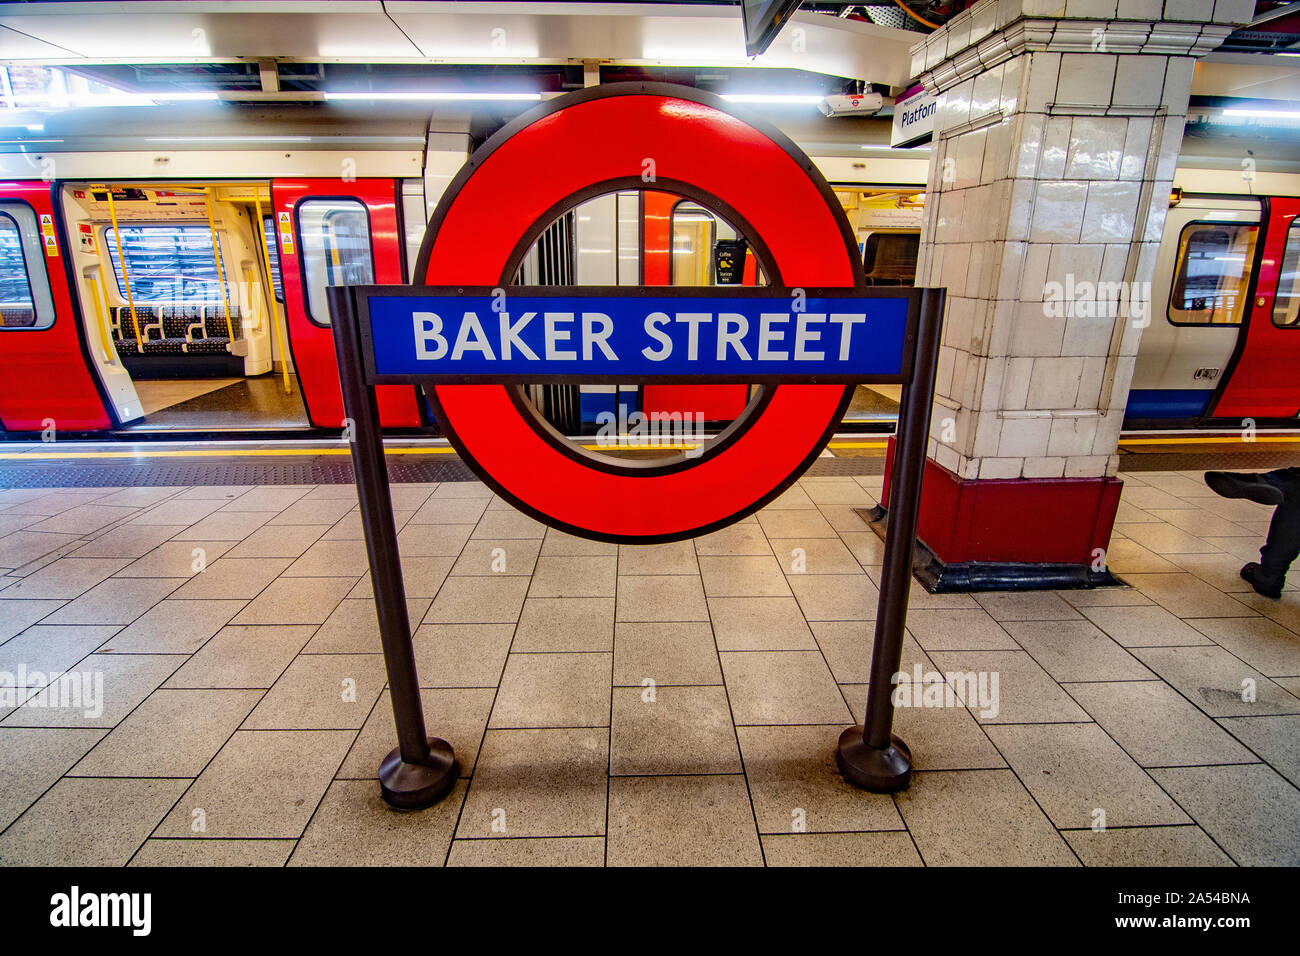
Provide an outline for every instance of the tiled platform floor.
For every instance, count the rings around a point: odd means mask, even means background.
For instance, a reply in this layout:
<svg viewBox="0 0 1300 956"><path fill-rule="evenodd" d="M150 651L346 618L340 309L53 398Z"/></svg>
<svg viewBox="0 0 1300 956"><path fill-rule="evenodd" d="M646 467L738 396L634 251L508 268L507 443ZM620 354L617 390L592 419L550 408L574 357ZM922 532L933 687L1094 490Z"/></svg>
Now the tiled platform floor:
<svg viewBox="0 0 1300 956"><path fill-rule="evenodd" d="M0 710L0 861L7 864L907 864L1300 864L1300 590L1275 603L1255 596L1235 574L1259 546L1267 509L1214 497L1194 473L1129 474L1109 563L1132 587L1080 592L932 596L915 587L904 666L998 673L1001 703L996 717L963 708L899 708L897 726L917 757L913 787L894 797L855 792L838 779L831 756L838 733L862 711L881 545L851 509L873 504L879 477L808 478L753 519L696 541L640 549L597 544L549 531L471 482L393 488L429 729L453 741L465 778L439 807L402 815L382 806L373 772L395 740L351 485L0 491L0 618L0 670L36 685L61 670L103 675L103 710L41 707L33 685Z"/></svg>

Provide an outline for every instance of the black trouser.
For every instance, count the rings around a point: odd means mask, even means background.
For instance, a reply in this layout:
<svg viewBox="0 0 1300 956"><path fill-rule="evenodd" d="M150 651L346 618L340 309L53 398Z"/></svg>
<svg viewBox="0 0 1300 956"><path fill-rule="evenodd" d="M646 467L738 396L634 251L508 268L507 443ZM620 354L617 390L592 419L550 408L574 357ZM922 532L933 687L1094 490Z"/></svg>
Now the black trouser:
<svg viewBox="0 0 1300 956"><path fill-rule="evenodd" d="M1268 473L1270 477L1281 487L1284 493L1283 502L1276 507L1272 517L1266 541L1261 550L1260 564L1264 581L1283 583L1289 567L1300 555L1300 468L1288 468Z"/></svg>

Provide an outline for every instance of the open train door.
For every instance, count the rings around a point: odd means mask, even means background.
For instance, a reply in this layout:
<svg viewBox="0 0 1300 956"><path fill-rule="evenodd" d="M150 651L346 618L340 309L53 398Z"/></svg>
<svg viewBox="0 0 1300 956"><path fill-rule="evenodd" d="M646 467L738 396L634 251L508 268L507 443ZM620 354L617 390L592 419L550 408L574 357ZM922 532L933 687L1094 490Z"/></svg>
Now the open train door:
<svg viewBox="0 0 1300 956"><path fill-rule="evenodd" d="M0 361L6 373L0 377L0 421L6 431L42 431L52 435L62 431L101 430L112 424L91 372L70 296L65 264L67 249L60 244L51 184L47 182L0 182Z"/></svg>
<svg viewBox="0 0 1300 956"><path fill-rule="evenodd" d="M1221 387L1206 412L1209 417L1224 419L1295 419L1300 411L1300 291L1300 197L1271 197L1265 200L1264 220L1266 224L1253 298L1244 311L1245 320Z"/></svg>
<svg viewBox="0 0 1300 956"><path fill-rule="evenodd" d="M701 281L701 276L679 275L673 255L679 252L676 227L679 207L695 205L672 193L647 190L642 193L643 211L642 226L643 286L693 285ZM728 422L740 416L749 401L750 386L743 384L685 385L647 384L642 391L643 412L647 415L678 414L688 416L687 420L697 415L707 422ZM713 240L710 232L705 244L705 284L712 284L711 275ZM757 284L752 254L747 254L742 281L747 285ZM703 212L701 217L715 218Z"/></svg>
<svg viewBox="0 0 1300 956"><path fill-rule="evenodd" d="M325 290L330 285L397 284L405 282L402 262L403 240L398 221L396 179L314 179L272 180L274 230L279 249L290 345L311 423L321 428L341 429L344 413ZM377 391L381 423L388 427L418 427L422 424L414 388L406 386L380 386Z"/></svg>

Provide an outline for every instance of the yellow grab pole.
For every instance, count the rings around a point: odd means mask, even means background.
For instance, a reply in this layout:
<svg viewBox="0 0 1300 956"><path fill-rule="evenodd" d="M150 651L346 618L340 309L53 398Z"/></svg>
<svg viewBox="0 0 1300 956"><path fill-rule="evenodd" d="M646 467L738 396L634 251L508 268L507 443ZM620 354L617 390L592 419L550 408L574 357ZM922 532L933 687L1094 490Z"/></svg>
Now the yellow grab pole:
<svg viewBox="0 0 1300 956"><path fill-rule="evenodd" d="M285 394L292 392L288 368L288 359L280 313L275 301L273 278L269 249L266 242L261 200L259 192L256 199L257 224L255 230L259 247L262 253L267 282L270 284L270 294L265 301L268 301L282 362L283 382Z"/></svg>
<svg viewBox="0 0 1300 956"><path fill-rule="evenodd" d="M86 277L91 286L94 308L99 318L100 333L103 337L102 349L105 361L109 362L113 361L114 346L106 300L99 281L96 276L91 275Z"/></svg>
<svg viewBox="0 0 1300 956"><path fill-rule="evenodd" d="M124 255L120 230L116 214L113 193L113 184L106 184L108 204L121 271L131 315L134 334L139 353L143 355L143 347L127 264Z"/></svg>
<svg viewBox="0 0 1300 956"><path fill-rule="evenodd" d="M229 301L225 280L221 252L212 211L211 198L211 192L208 187L204 187L205 209L210 230L214 255L221 291L226 325L229 339L232 345L235 339L231 317Z"/></svg>

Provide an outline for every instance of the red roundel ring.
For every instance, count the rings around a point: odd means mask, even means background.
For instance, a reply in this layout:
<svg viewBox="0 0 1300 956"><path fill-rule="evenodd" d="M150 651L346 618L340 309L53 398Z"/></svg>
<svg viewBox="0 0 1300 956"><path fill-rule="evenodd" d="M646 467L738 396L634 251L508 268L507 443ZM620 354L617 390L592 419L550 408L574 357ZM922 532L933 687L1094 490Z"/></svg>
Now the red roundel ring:
<svg viewBox="0 0 1300 956"><path fill-rule="evenodd" d="M717 96L667 84L629 83L596 87L555 99L507 125L477 150L447 190L426 232L415 274L427 284L506 286L532 240L559 214L591 196L619 189L654 188L685 193L717 209L750 238L773 283L791 287L849 287L863 284L852 229L828 184L808 158L778 130L732 115ZM643 470L593 467L577 455L564 453L518 406L505 385L441 385L427 390L436 416L463 460L504 499L547 524L590 539L646 543L683 539L721 528L757 510L789 487L815 459L841 419L854 387L841 385L780 385L749 409L729 439L685 467Z"/></svg>

